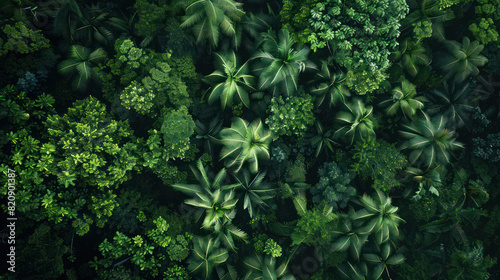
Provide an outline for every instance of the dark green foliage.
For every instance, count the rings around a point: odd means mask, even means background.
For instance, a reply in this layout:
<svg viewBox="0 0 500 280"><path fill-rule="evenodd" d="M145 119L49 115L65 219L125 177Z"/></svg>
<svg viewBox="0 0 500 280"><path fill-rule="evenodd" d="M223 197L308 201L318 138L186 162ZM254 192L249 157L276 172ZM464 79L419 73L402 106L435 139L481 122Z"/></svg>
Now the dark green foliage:
<svg viewBox="0 0 500 280"><path fill-rule="evenodd" d="M225 262L228 258L228 252L226 249L220 248L220 243L212 238L206 238L195 236L193 240L194 247L193 252L190 258L189 263L189 272L197 274L201 274L203 279L210 279L214 267L215 267Z"/></svg>
<svg viewBox="0 0 500 280"><path fill-rule="evenodd" d="M273 279L290 280L295 279L294 276L288 273L287 268L288 262L283 262L278 266L277 260L273 257L269 256L264 257L264 256L258 254L245 258L243 261L248 271L243 280L258 279Z"/></svg>
<svg viewBox="0 0 500 280"><path fill-rule="evenodd" d="M473 85L469 83L458 84L453 82L444 82L440 88L431 90L426 96L431 104L428 108L427 112L431 114L443 114L451 124L457 127L461 127L469 123L470 115L473 109L473 103L471 94Z"/></svg>
<svg viewBox="0 0 500 280"><path fill-rule="evenodd" d="M449 163L451 159L451 152L459 148L463 148L462 144L455 141L454 132L446 129L445 117L441 115L431 119L428 115L424 114L424 118L416 120L410 124L403 127L405 129L400 132L403 137L408 139L403 144L402 148L410 150L409 161L411 165L422 165L428 168L434 167L438 165L444 165Z"/></svg>
<svg viewBox="0 0 500 280"><path fill-rule="evenodd" d="M421 96L417 96L416 86L412 84L406 79L402 81L401 86L393 88L391 97L384 98L384 99L379 105L385 108L385 111L388 116L400 115L402 114L406 118L412 118L417 114L417 110L423 110L425 98Z"/></svg>
<svg viewBox="0 0 500 280"><path fill-rule="evenodd" d="M483 246L475 246L475 247L464 250L455 249L455 252L451 256L451 264L452 268L448 270L448 275L449 279L465 280L482 279L489 279L490 274L486 270L491 267L496 263L496 259L492 259L490 256L483 257Z"/></svg>
<svg viewBox="0 0 500 280"><path fill-rule="evenodd" d="M194 133L195 124L186 107L183 106L179 109L168 113L164 118L160 132L163 136L164 151L167 155L167 158L182 158L185 156L185 152L190 148L190 136Z"/></svg>
<svg viewBox="0 0 500 280"><path fill-rule="evenodd" d="M352 96L349 90L346 86L346 77L344 73L338 72L332 73L326 62L323 62L320 72L317 73L318 79L319 84L314 86L310 93L313 95L317 95L316 99L315 104L318 108L326 100L329 106L335 105L341 102L346 104L346 98Z"/></svg>
<svg viewBox="0 0 500 280"><path fill-rule="evenodd" d="M372 111L373 113L373 106L367 106L359 99L354 99L352 103L345 104L344 111L337 112L336 120L342 127L335 131L334 137L339 138L350 147L355 141L359 141L375 135Z"/></svg>
<svg viewBox="0 0 500 280"><path fill-rule="evenodd" d="M311 11L319 1L317 0L308 0L304 1L296 0L283 0L283 6L279 14L281 22L284 28L288 30L296 41L302 44L308 42L308 38L314 30L309 26L309 21L311 17Z"/></svg>
<svg viewBox="0 0 500 280"><path fill-rule="evenodd" d="M323 167L318 170L319 182L310 189L310 190L313 195L313 202L318 205L324 202L335 211L345 208L351 197L355 196L357 190L349 184L354 177L353 174L342 171L334 161L323 165Z"/></svg>
<svg viewBox="0 0 500 280"><path fill-rule="evenodd" d="M274 133L274 138L277 138L282 135L295 136L302 136L314 121L312 97L310 95L302 94L304 95L288 97L284 100L281 96L273 97L268 109L269 116L264 122L269 125L269 129Z"/></svg>
<svg viewBox="0 0 500 280"><path fill-rule="evenodd" d="M137 0L134 7L137 11L138 20L134 26L140 36L147 37L155 35L161 31L166 19L168 8L168 6L164 4L159 6L146 0Z"/></svg>
<svg viewBox="0 0 500 280"><path fill-rule="evenodd" d="M73 45L70 49L70 57L59 64L59 72L72 78L72 82L73 88L82 91L86 89L89 81L97 82L99 77L96 71L96 68L98 64L106 60L107 54L104 50L100 48L93 50L80 45Z"/></svg>
<svg viewBox="0 0 500 280"><path fill-rule="evenodd" d="M405 167L407 163L406 157L400 153L394 144L390 144L382 140L376 140L372 138L368 138L361 142L357 142L353 151L353 158L354 162L351 167L356 173L366 180L369 176L373 181L372 188L388 191L395 187L400 186L400 182L396 179L397 172Z"/></svg>
<svg viewBox="0 0 500 280"><path fill-rule="evenodd" d="M443 72L448 77L459 83L465 81L470 76L475 76L479 74L479 68L477 67L483 66L488 62L487 58L480 54L484 47L477 41L471 42L468 37L463 37L462 43L455 41L446 41L445 45L447 52L439 56L438 62Z"/></svg>

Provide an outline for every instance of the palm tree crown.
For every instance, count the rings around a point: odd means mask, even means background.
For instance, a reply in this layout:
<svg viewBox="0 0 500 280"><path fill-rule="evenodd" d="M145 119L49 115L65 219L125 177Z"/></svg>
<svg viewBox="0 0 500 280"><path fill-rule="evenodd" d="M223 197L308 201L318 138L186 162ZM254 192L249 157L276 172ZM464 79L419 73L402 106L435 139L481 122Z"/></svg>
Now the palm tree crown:
<svg viewBox="0 0 500 280"><path fill-rule="evenodd" d="M186 15L183 18L182 28L194 26L193 30L197 43L207 40L213 46L217 47L220 39L220 33L229 36L235 36L235 29L234 22L239 20L245 14L241 9L242 4L231 0L190 0L185 10Z"/></svg>
<svg viewBox="0 0 500 280"><path fill-rule="evenodd" d="M216 99L220 99L222 108L223 110L227 106L232 106L234 95L237 95L240 101L248 108L250 104L250 100L248 94L248 90L255 90L252 86L254 77L248 74L249 71L247 62L239 66L235 52L230 52L230 53L222 55L216 53L217 64L219 69L206 77L207 80L214 85L208 100L211 105Z"/></svg>
<svg viewBox="0 0 500 280"><path fill-rule="evenodd" d="M462 144L455 141L454 132L445 128L446 123L444 115L438 116L432 120L427 114L423 114L425 118L417 120L408 125L404 125L404 129L400 132L402 136L408 139L405 143L404 141L402 148L410 150L409 160L411 164L422 164L429 168L448 163L450 162L450 152L458 148L463 148Z"/></svg>
<svg viewBox="0 0 500 280"><path fill-rule="evenodd" d="M262 50L258 51L254 58L258 60L258 65L255 69L255 72L260 74L259 79L259 89L266 89L272 87L281 91L288 95L292 94L297 90L299 73L309 69L315 69L316 67L313 63L309 61L307 57L309 50L306 46L295 50L293 47L295 43L286 29L281 29L276 37L272 32L264 35L262 46Z"/></svg>
<svg viewBox="0 0 500 280"><path fill-rule="evenodd" d="M244 162L248 162L250 165L250 170L253 174L258 172L258 162L259 158L269 159L270 155L268 150L270 142L272 141L271 132L265 129L261 120L256 120L250 124L246 121L240 118L236 118L236 120L232 122L231 128L225 128L220 132L221 142L224 146L221 152L221 159L226 159L226 167L236 166L236 172L239 172Z"/></svg>

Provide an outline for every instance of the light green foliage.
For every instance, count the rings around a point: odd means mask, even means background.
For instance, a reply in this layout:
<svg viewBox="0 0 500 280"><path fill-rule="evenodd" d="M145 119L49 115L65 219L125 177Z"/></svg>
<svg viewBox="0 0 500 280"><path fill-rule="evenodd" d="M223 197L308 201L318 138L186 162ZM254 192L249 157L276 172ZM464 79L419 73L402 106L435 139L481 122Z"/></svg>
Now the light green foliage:
<svg viewBox="0 0 500 280"><path fill-rule="evenodd" d="M389 191L391 188L400 186L400 182L396 178L397 172L405 167L407 163L406 157L400 153L394 144L390 144L383 140L377 140L370 138L357 143L356 144L353 151L354 155L353 156L354 163L351 167L356 173L366 180L368 177L372 177L373 183L372 188L385 191Z"/></svg>
<svg viewBox="0 0 500 280"><path fill-rule="evenodd" d="M475 8L476 15L477 14L482 14L494 17L495 21L500 19L500 14L499 3L494 0L477 0L477 4Z"/></svg>
<svg viewBox="0 0 500 280"><path fill-rule="evenodd" d="M76 180L102 188L111 187L129 179L128 171L132 170L137 160L133 153L137 146L131 143L125 143L132 135L132 131L128 126L128 122L112 120L110 115L106 111L105 105L93 97L89 97L83 100L76 101L66 114L48 116L46 123L46 127L49 134L50 143L55 146L58 157L57 169L53 171L59 177L59 182L67 187L75 184Z"/></svg>
<svg viewBox="0 0 500 280"><path fill-rule="evenodd" d="M177 249L171 248L174 238L169 235L169 224L163 217L159 216L150 222L144 223L144 234L131 237L117 231L111 242L106 237L99 247L102 258L95 257L91 264L94 268L101 279L112 279L113 271L120 266L146 278L155 277L159 275L162 264L166 262L168 258L166 252ZM124 258L129 262L123 262Z"/></svg>
<svg viewBox="0 0 500 280"><path fill-rule="evenodd" d="M125 108L130 109L134 109L138 112L142 114L147 114L150 110L153 105L153 100L155 96L154 93L135 81L132 81L132 83L124 89L120 95L121 103Z"/></svg>
<svg viewBox="0 0 500 280"><path fill-rule="evenodd" d="M488 61L488 59L480 54L484 47L484 45L480 45L478 41L471 42L468 37L463 37L462 43L455 41L445 41L445 47L448 51L439 57L438 63L445 74L449 77L453 77L456 82L463 82L470 76L475 76L479 74L478 66L484 66Z"/></svg>
<svg viewBox="0 0 500 280"><path fill-rule="evenodd" d="M168 158L183 158L190 145L189 137L194 133L195 124L186 107L183 106L179 109L168 113L164 118L160 133L162 133L164 142L164 148Z"/></svg>
<svg viewBox="0 0 500 280"><path fill-rule="evenodd" d="M49 40L43 36L41 30L35 31L27 27L24 23L19 21L14 24L6 24L1 28L0 39L0 57L10 52L17 52L21 54L27 54L36 52L40 50L46 49L50 47Z"/></svg>
<svg viewBox="0 0 500 280"><path fill-rule="evenodd" d="M469 29L477 40L482 44L486 45L490 43L497 42L499 39L499 35L495 23L492 18L482 18L477 21L469 25Z"/></svg>
<svg viewBox="0 0 500 280"><path fill-rule="evenodd" d="M282 254L282 247L276 242L271 238L264 234L259 234L255 239L254 247L256 252L265 254L271 256L275 258L280 257Z"/></svg>
<svg viewBox="0 0 500 280"><path fill-rule="evenodd" d="M236 173L240 170L244 163L247 162L250 164L250 171L254 174L258 172L258 165L259 159L269 159L270 155L268 150L270 142L272 141L271 132L265 129L264 126L260 120L255 120L250 124L246 121L240 118L236 118L232 123L231 128L225 128L220 132L221 142L224 146L221 152L221 159L225 159L225 165L228 167L236 167Z"/></svg>
<svg viewBox="0 0 500 280"><path fill-rule="evenodd" d="M158 115L158 111L170 107L179 108L182 106L189 106L191 102L188 92L188 88L182 79L184 77L189 81L195 75L189 65L180 66L181 61L172 59L170 53L157 53L149 49L143 49L135 47L134 43L129 39L118 39L115 43L115 49L116 53L114 58L107 61L106 66L102 66L100 70L107 70L110 72L101 71L100 76L103 82L102 88L104 95L108 100L113 101L117 99L121 99L123 104L135 109L139 112L154 117ZM135 86L145 90L142 96L130 91ZM139 104L144 96L144 104ZM184 61L189 63L189 59ZM171 67L171 63L176 67Z"/></svg>
<svg viewBox="0 0 500 280"><path fill-rule="evenodd" d="M414 36L417 41L420 41L426 38L428 38L432 37L432 31L433 33L432 27L432 23L430 20L426 19L426 20L419 21L416 23L411 24L414 28Z"/></svg>
<svg viewBox="0 0 500 280"><path fill-rule="evenodd" d="M449 8L449 7L460 4L464 4L472 0L439 0L439 5L441 9Z"/></svg>
<svg viewBox="0 0 500 280"><path fill-rule="evenodd" d="M296 0L284 0L282 8L279 15L283 28L287 29L291 34L294 39L298 42L302 44L307 43L309 35L314 31L309 25L309 20L311 16L311 11L315 5L320 1L316 0L308 0L304 1Z"/></svg>
<svg viewBox="0 0 500 280"><path fill-rule="evenodd" d="M309 48L305 46L296 46L294 47L295 43L287 29L281 29L275 34L272 30L263 35L263 41L260 50L252 57L258 61L253 71L259 75L259 90L264 89L272 88L273 95L283 94L288 95L292 95L297 91L299 84L299 74L307 70L317 69L316 67L308 58Z"/></svg>
<svg viewBox="0 0 500 280"><path fill-rule="evenodd" d="M220 99L222 108L225 110L226 106L233 107L233 99L236 94L240 102L248 108L250 105L250 101L248 91L256 91L253 87L254 81L254 77L249 74L249 68L247 62L241 65L239 64L236 54L233 52L221 55L216 53L216 64L218 69L206 77L206 80L210 82L213 88L208 99L209 103L212 104L216 99Z"/></svg>
<svg viewBox="0 0 500 280"><path fill-rule="evenodd" d="M159 6L146 0L137 0L134 7L137 11L137 14L139 19L134 26L140 36L148 37L156 34L162 30L162 26L165 22L167 15L168 6L164 4L164 5Z"/></svg>
<svg viewBox="0 0 500 280"><path fill-rule="evenodd" d="M221 33L227 36L231 37L235 36L235 22L239 21L244 14L242 10L242 4L233 0L199 0L201 1L185 0L185 15L181 27L184 28L193 27L193 31L197 44L207 40L210 45L216 47L220 41Z"/></svg>
<svg viewBox="0 0 500 280"><path fill-rule="evenodd" d="M401 86L398 86L392 89L392 97L388 97L383 99L383 101L378 105L385 107L385 111L388 116L393 116L401 112L407 118L413 118L416 114L418 110L423 110L425 98L421 96L417 96L416 86L412 84L406 79L402 81Z"/></svg>
<svg viewBox="0 0 500 280"><path fill-rule="evenodd" d="M72 84L73 88L82 91L86 90L89 81L99 82L99 77L96 68L98 64L106 60L107 54L103 49L99 48L92 50L89 48L79 45L72 45L70 49L70 54L69 58L61 62L58 67L59 68L59 72L72 78Z"/></svg>
<svg viewBox="0 0 500 280"><path fill-rule="evenodd" d="M356 195L356 190L353 186L349 185L354 176L351 173L342 171L335 162L327 162L318 170L319 182L310 189L310 190L313 195L313 202L318 205L324 202L335 211L346 207L350 198Z"/></svg>
<svg viewBox="0 0 500 280"><path fill-rule="evenodd" d="M168 245L167 251L169 258L173 261L181 262L186 259L189 255L190 251L190 242L192 238L192 236L188 234L184 235L178 235L174 240L172 237L171 242L169 247Z"/></svg>
<svg viewBox="0 0 500 280"><path fill-rule="evenodd" d="M174 265L173 267L169 267L164 273L164 279L173 280L188 280L192 278L188 275L188 272L185 267Z"/></svg>
<svg viewBox="0 0 500 280"><path fill-rule="evenodd" d="M372 1L360 0L345 2L338 0L328 0L317 4L311 11L310 26L315 30L308 39L313 50L325 47L327 42L336 48L334 59L348 70L357 72L364 71L381 71L389 66L388 58L390 51L396 47L399 34L400 21L404 19L409 10L408 6L404 0L391 1L387 0L379 1Z"/></svg>
<svg viewBox="0 0 500 280"><path fill-rule="evenodd" d="M446 124L444 116L438 116L432 119L428 115L424 114L424 118L416 120L409 124L403 126L403 130L400 132L403 137L407 139L402 145L402 149L406 149L410 150L409 161L411 165L422 165L429 168L449 163L451 159L451 152L459 148L463 148L462 144L455 141L454 131L450 131L446 128Z"/></svg>
<svg viewBox="0 0 500 280"><path fill-rule="evenodd" d="M268 109L269 116L265 121L269 128L274 134L274 138L277 138L282 135L295 136L302 136L307 129L312 125L315 119L313 112L312 96L305 94L298 96L287 97L284 101L281 96L273 97Z"/></svg>
<svg viewBox="0 0 500 280"><path fill-rule="evenodd" d="M388 76L384 70L366 71L367 70L359 71L352 71L348 70L346 78L346 85L351 89L356 91L360 95L365 95L374 91L378 89L381 83L386 80Z"/></svg>
<svg viewBox="0 0 500 280"><path fill-rule="evenodd" d="M297 245L303 243L314 246L324 245L332 241L336 236L335 232L339 222L338 216L331 212L331 207L326 206L324 203L314 207L310 210L308 210L301 214L293 233L291 237L294 245Z"/></svg>
<svg viewBox="0 0 500 280"><path fill-rule="evenodd" d="M336 119L342 126L337 130L335 132L334 137L342 139L347 145L351 146L354 142L371 137L375 137L373 118L372 114L373 110L373 106L365 106L363 102L359 99L354 99L352 103L345 104L345 110L338 113Z"/></svg>

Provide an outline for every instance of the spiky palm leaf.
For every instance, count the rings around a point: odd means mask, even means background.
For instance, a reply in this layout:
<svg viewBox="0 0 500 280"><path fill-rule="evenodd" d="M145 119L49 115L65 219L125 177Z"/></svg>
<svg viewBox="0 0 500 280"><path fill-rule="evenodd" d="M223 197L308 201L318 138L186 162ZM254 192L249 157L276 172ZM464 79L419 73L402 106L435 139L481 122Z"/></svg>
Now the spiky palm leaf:
<svg viewBox="0 0 500 280"><path fill-rule="evenodd" d="M425 98L420 96L416 97L416 85L411 84L408 80L404 79L400 86L395 87L392 91L392 96L384 99L379 105L385 107L385 111L388 116L393 116L401 111L406 118L411 118L416 115L417 111L423 109L424 105Z"/></svg>
<svg viewBox="0 0 500 280"><path fill-rule="evenodd" d="M390 240L394 240L400 237L399 224L405 221L396 214L398 207L393 206L391 203L391 198L387 196L381 191L377 189L375 199L365 194L358 200L354 200L365 208L355 212L351 217L353 221L359 224L360 228L359 232L363 234L372 234L374 237L377 244L381 244Z"/></svg>
<svg viewBox="0 0 500 280"><path fill-rule="evenodd" d="M225 223L232 220L235 215L235 207L238 200L231 189L235 187L231 185L227 186L222 185L227 175L226 169L223 169L216 174L212 179L207 173L207 171L200 160L197 161L197 170L192 167L192 171L199 184L176 184L172 185L173 188L193 197L185 201L186 204L199 208L197 215L198 219L205 213L205 217L202 224L203 228L212 229L219 229Z"/></svg>
<svg viewBox="0 0 500 280"><path fill-rule="evenodd" d="M338 104L339 102L346 103L346 98L351 96L350 92L348 88L345 84L345 74L340 72L334 73L330 70L326 62L323 61L321 70L317 74L319 84L313 87L310 93L316 96L315 106L320 107L326 100L329 106Z"/></svg>
<svg viewBox="0 0 500 280"><path fill-rule="evenodd" d="M231 52L223 55L216 53L216 64L218 69L206 77L206 79L213 87L208 99L210 105L216 100L220 99L223 111L227 106L232 107L234 95L237 95L240 101L248 108L250 105L250 101L248 91L254 91L253 85L254 81L254 77L248 74L249 70L247 62L241 65L238 62L237 55L233 52Z"/></svg>
<svg viewBox="0 0 500 280"><path fill-rule="evenodd" d="M389 243L385 243L377 247L377 253L369 253L363 254L363 260L369 264L373 266L373 269L369 271L368 279L380 279L385 270L389 276L388 266L397 265L403 263L405 259L403 255L399 253L395 253L393 249Z"/></svg>
<svg viewBox="0 0 500 280"><path fill-rule="evenodd" d="M409 160L411 164L422 165L428 168L449 163L451 159L451 152L458 148L464 148L462 144L455 141L454 132L446 129L446 122L444 116L438 116L432 120L427 114L423 114L424 118L414 121L407 125L403 125L403 130L400 132L403 137L408 139L402 144L402 149L407 149L410 151Z"/></svg>
<svg viewBox="0 0 500 280"><path fill-rule="evenodd" d="M341 216L340 223L340 231L338 232L341 236L333 243L331 247L332 251L336 252L341 251L339 252L349 251L351 255L354 260L359 260L361 253L362 248L366 242L369 236L369 232L360 230L357 226L353 224L353 220L350 218L356 213L351 209L348 215Z"/></svg>
<svg viewBox="0 0 500 280"><path fill-rule="evenodd" d="M183 18L182 28L193 27L194 35L198 44L206 40L213 46L217 47L220 40L221 33L230 37L235 36L235 29L234 22L240 20L244 13L241 8L242 4L232 0L187 0L188 4L185 9L186 14Z"/></svg>
<svg viewBox="0 0 500 280"><path fill-rule="evenodd" d="M213 156L213 145L218 143L218 139L216 137L220 132L222 128L222 121L219 117L215 117L217 118L212 119L209 125L204 125L201 121L197 120L195 122L195 127L196 139L200 139L204 142L205 150L209 152L209 154Z"/></svg>
<svg viewBox="0 0 500 280"><path fill-rule="evenodd" d="M359 99L355 99L352 103L345 104L346 110L338 113L336 119L339 123L344 125L335 132L334 137L343 139L346 144L352 145L355 140L357 141L371 137L375 137L373 118L372 114L373 110L373 106L365 106L363 102Z"/></svg>
<svg viewBox="0 0 500 280"><path fill-rule="evenodd" d="M190 258L189 259L189 264L188 268L190 273L201 274L204 280L211 279L212 272L214 267L219 265L225 262L228 258L228 251L225 249L219 248L220 243L212 237L201 237L195 236L193 239L193 243L194 247Z"/></svg>
<svg viewBox="0 0 500 280"><path fill-rule="evenodd" d="M103 49L99 48L93 51L90 49L80 45L73 45L70 49L70 57L59 64L59 72L65 75L67 75L73 78L73 88L80 90L85 90L89 80L98 80L98 75L95 68L99 63L105 61L107 57L107 53Z"/></svg>
<svg viewBox="0 0 500 280"><path fill-rule="evenodd" d="M326 130L323 126L318 120L315 124L316 130L316 134L310 139L311 145L316 147L316 151L315 156L317 157L320 155L321 151L325 149L325 147L332 152L333 152L333 148L332 144L336 145L340 145L335 141L333 139L332 130Z"/></svg>
<svg viewBox="0 0 500 280"><path fill-rule="evenodd" d="M247 169L244 169L244 171L234 175L234 178L237 180L238 184L235 188L236 192L240 193L240 197L243 197L243 208L249 212L250 218L253 218L253 214L256 208L266 206L268 205L264 202L267 200L273 198L277 190L276 188L271 188L270 183L263 181L266 174L266 172L259 172L253 177Z"/></svg>
<svg viewBox="0 0 500 280"><path fill-rule="evenodd" d="M427 95L431 105L427 111L432 115L441 114L458 127L465 126L471 113L474 108L470 94L472 90L470 83L458 84L452 81L445 81L440 89L432 89Z"/></svg>
<svg viewBox="0 0 500 280"><path fill-rule="evenodd" d="M278 93L284 93L291 96L297 90L299 82L299 73L309 69L315 69L316 67L313 63L308 60L307 56L309 52L308 48L304 46L297 50L292 47L296 44L286 29L281 29L276 36L273 32L265 34L262 44L262 49L252 57L257 60L258 64L253 71L259 74L259 89L265 89L273 87L274 94Z"/></svg>
<svg viewBox="0 0 500 280"><path fill-rule="evenodd" d="M221 152L221 159L226 159L225 165L228 167L236 166L235 172L238 172L246 161L250 164L250 171L254 174L258 172L258 163L259 159L269 159L270 155L268 150L270 142L272 141L271 132L265 129L261 120L256 120L250 124L246 121L240 118L236 118L232 123L231 128L225 128L220 132L221 142L224 146Z"/></svg>
<svg viewBox="0 0 500 280"><path fill-rule="evenodd" d="M276 280L278 279L285 280L291 280L295 279L292 275L287 273L287 262L283 263L277 267L277 261L274 257L268 256L264 257L258 254L253 255L255 256L247 257L243 262L245 266L249 269L243 280L257 279Z"/></svg>
<svg viewBox="0 0 500 280"><path fill-rule="evenodd" d="M407 71L413 78L418 74L419 70L419 66L424 66L430 64L432 60L427 54L425 49L421 43L416 44L408 39L406 39L399 45L399 49L394 55L394 61L400 63L403 69Z"/></svg>
<svg viewBox="0 0 500 280"><path fill-rule="evenodd" d="M468 37L463 37L462 43L455 41L446 41L445 45L447 52L440 56L439 63L441 68L448 77L454 77L454 81L460 83L465 81L470 75L475 76L479 74L478 66L484 66L488 61L488 59L480 54L484 47L477 41L471 42Z"/></svg>

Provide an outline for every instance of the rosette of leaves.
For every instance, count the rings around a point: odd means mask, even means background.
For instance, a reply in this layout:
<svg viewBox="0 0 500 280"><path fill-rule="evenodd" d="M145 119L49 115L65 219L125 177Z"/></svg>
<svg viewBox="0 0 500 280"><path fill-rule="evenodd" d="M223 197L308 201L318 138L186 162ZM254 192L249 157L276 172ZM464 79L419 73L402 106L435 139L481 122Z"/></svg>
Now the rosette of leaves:
<svg viewBox="0 0 500 280"><path fill-rule="evenodd" d="M59 64L59 72L63 74L72 77L73 81L72 84L74 89L82 91L86 89L89 81L91 80L95 82L100 80L96 70L96 66L107 58L107 53L103 49L99 48L92 50L89 48L79 45L72 45L70 49L70 57Z"/></svg>
<svg viewBox="0 0 500 280"><path fill-rule="evenodd" d="M324 200L330 208L332 206L332 210L335 211L346 207L349 200L356 195L356 190L353 186L349 185L354 176L351 173L342 171L335 162L327 162L318 170L319 182L310 189L310 190L313 195L313 202L316 204L320 204Z"/></svg>
<svg viewBox="0 0 500 280"><path fill-rule="evenodd" d="M449 77L454 77L454 81L460 83L465 81L469 77L478 75L479 71L478 67L483 66L488 62L488 59L480 54L484 47L477 41L471 42L468 37L463 37L462 43L455 41L445 41L445 48L448 50L443 55L439 56L439 64L443 72Z"/></svg>
<svg viewBox="0 0 500 280"><path fill-rule="evenodd" d="M220 248L220 243L215 239L211 237L201 237L195 236L193 239L194 248L190 258L188 260L189 264L188 268L190 273L201 274L204 280L211 279L213 268L227 261L229 255L227 249Z"/></svg>
<svg viewBox="0 0 500 280"><path fill-rule="evenodd" d="M232 107L234 95L237 95L240 101L249 109L250 104L250 100L248 95L248 91L256 91L253 87L254 77L248 74L249 72L249 68L247 62L241 65L240 64L234 51L226 54L220 54L216 53L216 63L218 70L207 76L206 80L212 84L213 88L208 99L210 105L217 99L220 99L222 108L224 110L226 106Z"/></svg>
<svg viewBox="0 0 500 280"><path fill-rule="evenodd" d="M440 88L430 90L426 96L430 103L430 105L427 111L430 115L442 114L453 125L457 127L461 127L467 124L473 108L472 96L470 95L472 88L470 83L464 83L460 84L452 81L445 81Z"/></svg>
<svg viewBox="0 0 500 280"><path fill-rule="evenodd" d="M385 107L385 111L388 116L393 116L400 112L407 118L411 118L415 116L418 110L423 109L424 105L425 98L421 96L417 96L416 85L411 84L408 80L404 79L400 86L395 87L392 91L392 97L386 98L378 105Z"/></svg>
<svg viewBox="0 0 500 280"><path fill-rule="evenodd" d="M336 119L339 123L344 125L335 131L334 137L341 138L344 142L350 146L356 141L375 136L374 126L372 113L373 111L373 106L365 106L363 102L359 99L355 99L352 103L345 104L345 110L338 113Z"/></svg>
<svg viewBox="0 0 500 280"><path fill-rule="evenodd" d="M346 86L346 75L341 72L332 72L328 66L327 62L323 61L322 64L321 70L316 74L319 79L317 80L318 85L312 87L311 94L316 96L315 106L318 107L326 100L330 107L339 103L339 102L346 103L346 97L352 96L349 90Z"/></svg>
<svg viewBox="0 0 500 280"><path fill-rule="evenodd" d="M154 103L152 102L155 96L154 93L135 81L132 81L132 83L124 89L120 95L121 103L125 108L130 109L134 109L141 114L145 114L149 113L151 108L153 107Z"/></svg>
<svg viewBox="0 0 500 280"><path fill-rule="evenodd" d="M250 164L250 170L253 174L258 173L259 159L269 159L270 155L268 150L270 142L272 141L271 132L265 129L263 123L259 120L255 120L250 124L246 121L240 118L236 118L232 123L231 127L223 129L220 133L220 141L224 146L221 152L221 160L225 158L225 165L228 167L236 167L235 172L238 172L246 161Z"/></svg>
<svg viewBox="0 0 500 280"><path fill-rule="evenodd" d="M291 37L289 33L286 29L282 29L277 32L277 36L274 32L269 32L263 35L263 41L260 49L253 57L257 62L254 72L259 74L259 90L273 88L273 95L281 94L292 95L297 91L299 84L299 74L307 70L316 69L316 67L308 58L309 49L305 46L294 48L295 42Z"/></svg>
<svg viewBox="0 0 500 280"><path fill-rule="evenodd" d="M399 50L395 52L394 57L394 61L399 63L403 69L407 72L413 77L417 76L419 72L421 66L425 66L430 64L432 60L427 54L426 49L422 45L422 43L416 43L411 40L407 38L399 46Z"/></svg>
<svg viewBox="0 0 500 280"><path fill-rule="evenodd" d="M461 143L455 141L456 139L454 132L447 129L445 118L444 116L438 116L431 119L427 114L423 114L424 118L416 120L407 125L403 125L403 130L400 132L403 137L407 139L402 145L402 150L410 150L409 160L411 165L422 165L428 168L436 167L438 165L443 165L449 163L451 159L451 152L459 148L464 148Z"/></svg>
<svg viewBox="0 0 500 280"><path fill-rule="evenodd" d="M315 120L313 112L314 107L312 101L312 96L304 94L299 96L295 96L287 97L284 101L281 96L273 97L268 109L269 116L264 122L269 125L269 129L273 132L275 139L281 135L296 136L302 136L304 133Z"/></svg>

